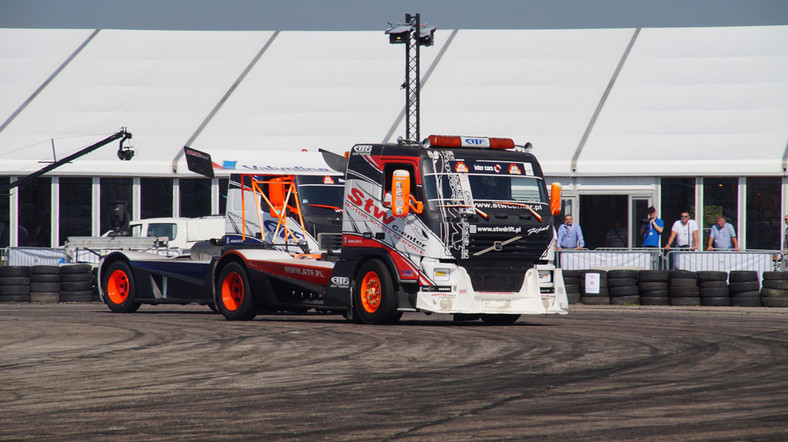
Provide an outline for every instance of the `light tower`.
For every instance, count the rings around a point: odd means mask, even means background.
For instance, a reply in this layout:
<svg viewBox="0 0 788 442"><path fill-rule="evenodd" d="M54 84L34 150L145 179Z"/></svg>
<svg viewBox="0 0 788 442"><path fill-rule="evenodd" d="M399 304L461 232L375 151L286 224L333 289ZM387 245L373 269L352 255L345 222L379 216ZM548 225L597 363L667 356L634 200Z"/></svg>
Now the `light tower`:
<svg viewBox="0 0 788 442"><path fill-rule="evenodd" d="M414 15L406 14L406 23L389 23L390 27L384 32L389 35L390 44L405 44L406 49L405 60L406 67L405 71L406 75L405 82L401 85L406 91L406 107L405 111L406 123L406 140L420 142L420 116L419 105L420 89L419 46L433 46L436 27L427 25L422 25L420 21L420 13Z"/></svg>

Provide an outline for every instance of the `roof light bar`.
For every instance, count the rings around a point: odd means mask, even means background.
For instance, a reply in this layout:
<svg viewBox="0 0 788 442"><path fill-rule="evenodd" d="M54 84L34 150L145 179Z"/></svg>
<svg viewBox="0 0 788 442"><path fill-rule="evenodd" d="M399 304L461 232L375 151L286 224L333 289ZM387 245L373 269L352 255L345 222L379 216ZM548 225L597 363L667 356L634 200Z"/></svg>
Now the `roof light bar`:
<svg viewBox="0 0 788 442"><path fill-rule="evenodd" d="M428 139L431 147L464 148L478 148L501 149L513 149L515 145L513 140L508 138L471 137L451 136L444 136L430 135Z"/></svg>

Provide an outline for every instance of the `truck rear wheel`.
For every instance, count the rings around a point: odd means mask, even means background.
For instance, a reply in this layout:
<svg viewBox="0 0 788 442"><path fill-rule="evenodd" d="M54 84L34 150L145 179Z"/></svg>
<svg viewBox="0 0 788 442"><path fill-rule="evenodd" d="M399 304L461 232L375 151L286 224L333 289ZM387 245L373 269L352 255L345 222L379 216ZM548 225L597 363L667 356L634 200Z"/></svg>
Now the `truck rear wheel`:
<svg viewBox="0 0 788 442"><path fill-rule="evenodd" d="M102 288L104 295L104 300L111 311L118 313L131 313L137 311L142 303L135 301L136 288L131 270L128 264L123 261L116 261L111 264L106 272L102 281Z"/></svg>
<svg viewBox="0 0 788 442"><path fill-rule="evenodd" d="M216 306L226 319L231 320L250 320L254 318L256 314L252 297L251 288L245 268L239 263L232 262L226 265L222 270L217 281L216 292Z"/></svg>
<svg viewBox="0 0 788 442"><path fill-rule="evenodd" d="M392 279L384 264L377 260L369 260L360 267L355 279L354 300L358 317L363 323L372 324L388 324L395 323L401 316L397 310L394 289Z"/></svg>

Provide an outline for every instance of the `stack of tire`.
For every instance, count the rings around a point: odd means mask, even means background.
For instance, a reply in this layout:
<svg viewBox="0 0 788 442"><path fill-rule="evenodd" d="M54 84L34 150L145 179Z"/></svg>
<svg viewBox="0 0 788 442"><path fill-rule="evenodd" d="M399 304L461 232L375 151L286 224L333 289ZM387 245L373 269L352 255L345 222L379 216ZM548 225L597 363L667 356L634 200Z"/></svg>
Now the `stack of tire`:
<svg viewBox="0 0 788 442"><path fill-rule="evenodd" d="M582 304L591 305L610 305L610 299L607 280L607 271L601 270L586 270L580 279L581 293L581 300ZM599 282L598 293L594 293L593 289L585 286L589 274L599 274Z"/></svg>
<svg viewBox="0 0 788 442"><path fill-rule="evenodd" d="M701 271L697 272L700 295L701 305L706 306L730 306L731 302L727 280L728 276L727 272L721 271Z"/></svg>
<svg viewBox="0 0 788 442"><path fill-rule="evenodd" d="M731 299L731 305L736 306L740 306L757 307L761 305L760 288L760 283L758 279L758 273L755 271L731 271L729 274L729 292Z"/></svg>
<svg viewBox="0 0 788 442"><path fill-rule="evenodd" d="M788 307L788 272L767 271L763 273L763 287L761 290L761 302L763 306L770 307Z"/></svg>
<svg viewBox="0 0 788 442"><path fill-rule="evenodd" d="M637 284L638 280L637 278L638 274L637 270L623 269L621 270L609 270L607 273L607 280L608 290L610 297L610 304L617 305L640 305L639 292Z"/></svg>
<svg viewBox="0 0 788 442"><path fill-rule="evenodd" d="M581 302L581 287L580 280L583 274L582 270L563 270L562 273L565 287L569 304L577 304Z"/></svg>
<svg viewBox="0 0 788 442"><path fill-rule="evenodd" d="M670 305L669 288L669 272L665 270L643 270L638 273L638 285L640 301L640 305Z"/></svg>
<svg viewBox="0 0 788 442"><path fill-rule="evenodd" d="M0 302L30 302L30 267L14 266L0 266Z"/></svg>
<svg viewBox="0 0 788 442"><path fill-rule="evenodd" d="M60 267L61 276L60 293L60 302L93 302L94 280L90 265L86 264L68 264Z"/></svg>
<svg viewBox="0 0 788 442"><path fill-rule="evenodd" d="M31 268L30 301L37 303L57 303L59 300L61 281L60 268L57 266L36 265Z"/></svg>
<svg viewBox="0 0 788 442"><path fill-rule="evenodd" d="M669 295L670 305L675 306L701 306L700 293L700 289L697 284L698 276L696 272L681 270L669 270Z"/></svg>

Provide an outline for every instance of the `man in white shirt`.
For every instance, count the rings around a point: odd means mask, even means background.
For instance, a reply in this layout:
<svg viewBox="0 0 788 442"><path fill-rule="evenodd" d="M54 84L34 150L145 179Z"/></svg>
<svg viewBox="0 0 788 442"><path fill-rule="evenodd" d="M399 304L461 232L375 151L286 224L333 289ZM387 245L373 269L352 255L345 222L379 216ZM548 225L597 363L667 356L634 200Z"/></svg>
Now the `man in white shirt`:
<svg viewBox="0 0 788 442"><path fill-rule="evenodd" d="M690 219L689 214L687 211L681 213L680 220L675 221L672 227L670 236L665 247L666 250L670 250L672 242L676 239L676 246L679 248L688 248L692 250L697 250L698 238L698 226L695 220Z"/></svg>

